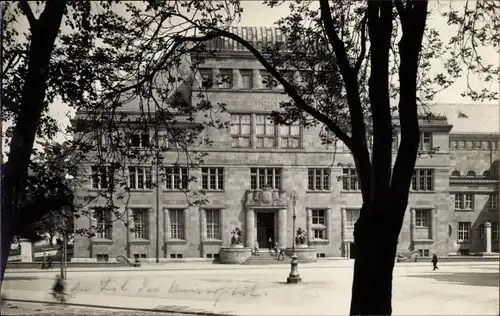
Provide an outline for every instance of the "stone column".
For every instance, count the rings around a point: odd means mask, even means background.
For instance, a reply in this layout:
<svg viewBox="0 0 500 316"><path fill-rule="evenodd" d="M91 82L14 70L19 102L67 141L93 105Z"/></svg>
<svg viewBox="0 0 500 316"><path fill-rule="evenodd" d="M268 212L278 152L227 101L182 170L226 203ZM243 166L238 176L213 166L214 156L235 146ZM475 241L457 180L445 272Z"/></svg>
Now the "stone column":
<svg viewBox="0 0 500 316"><path fill-rule="evenodd" d="M287 210L288 209L284 208L283 209L279 209L278 214L278 242L280 246L285 247L286 247L287 229Z"/></svg>
<svg viewBox="0 0 500 316"><path fill-rule="evenodd" d="M239 69L233 69L232 72L232 88L239 89L241 86L241 77Z"/></svg>
<svg viewBox="0 0 500 316"><path fill-rule="evenodd" d="M435 238L435 234L436 228L435 230L436 211L435 209L431 209L430 214L429 234L429 239L434 240Z"/></svg>
<svg viewBox="0 0 500 316"><path fill-rule="evenodd" d="M346 242L346 210L347 209L343 208L341 210L341 238L342 242Z"/></svg>
<svg viewBox="0 0 500 316"><path fill-rule="evenodd" d="M200 221L201 227L200 232L201 230L201 239L202 241L206 240L207 236L207 232L206 217L205 209L204 208L200 208Z"/></svg>
<svg viewBox="0 0 500 316"><path fill-rule="evenodd" d="M21 253L20 252L21 262L32 262L33 260L32 242L29 239L21 238L19 241Z"/></svg>
<svg viewBox="0 0 500 316"><path fill-rule="evenodd" d="M491 225L491 223L489 222L487 222L484 224L485 228L486 246L486 253L491 253L492 243Z"/></svg>
<svg viewBox="0 0 500 316"><path fill-rule="evenodd" d="M411 239L410 237L410 242L412 245L415 238L415 230L416 220L415 213L415 209L411 208L410 213L410 233Z"/></svg>
<svg viewBox="0 0 500 316"><path fill-rule="evenodd" d="M164 217L164 242L168 241L170 239L171 235L170 219L169 214L169 210L165 208L163 209Z"/></svg>
<svg viewBox="0 0 500 316"><path fill-rule="evenodd" d="M253 69L252 72L252 88L255 89L261 89L262 85L262 81L260 73L261 72L257 69Z"/></svg>
<svg viewBox="0 0 500 316"><path fill-rule="evenodd" d="M312 212L311 208L307 208L306 210L307 214L307 226L306 224L307 237L308 245L312 240L313 239L312 232Z"/></svg>

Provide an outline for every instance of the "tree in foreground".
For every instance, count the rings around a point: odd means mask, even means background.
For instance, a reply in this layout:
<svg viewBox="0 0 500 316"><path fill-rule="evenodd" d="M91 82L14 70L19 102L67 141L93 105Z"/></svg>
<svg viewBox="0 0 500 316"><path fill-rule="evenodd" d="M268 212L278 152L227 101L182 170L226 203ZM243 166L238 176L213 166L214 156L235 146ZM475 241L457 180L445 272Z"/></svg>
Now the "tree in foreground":
<svg viewBox="0 0 500 316"><path fill-rule="evenodd" d="M173 150L157 141L149 142L146 151L132 148L131 139L141 135L145 128L168 126L169 142L173 139L177 142L175 153L180 157L184 152L188 157L181 162L195 168L202 161L203 153L187 153L186 146L193 143L205 125L224 127L222 122L206 117L202 122L194 122L193 114L213 107L207 99L197 104L191 104L177 97L176 91L183 85L186 52L199 49L197 45L188 45L188 41L180 41L178 37L190 31L178 26L178 21L166 15L157 21L155 16L147 19L138 16L135 12L154 9L158 4L142 2L101 1L97 2L70 0L24 1L7 2L2 42L3 54L2 62L3 88L2 92L3 120L13 123L6 133L9 147L8 159L2 171L1 202L1 280L3 278L10 248L14 234L29 230L29 225L50 213L50 207L38 208L30 206L31 183L28 176L35 138L53 139L62 128L49 114L49 107L56 102L62 102L78 113L73 127L65 132L76 134L68 147L88 159L97 161L91 176L102 183L113 183L91 198L78 199L76 204L89 203L97 198L105 199L110 210L116 210L114 203L117 197L126 204L129 190L124 171L128 164L151 163L152 159L160 160L159 152ZM229 8L208 2L173 1L177 7L207 12L204 17L217 25L223 23L230 24L236 13ZM190 124L189 132L177 128L179 115ZM161 81L151 81L149 75L152 70L161 71ZM140 108L131 119L124 114L133 102L132 107ZM153 45L162 52L152 51L153 43L147 40L147 34L160 37ZM27 22L27 30L21 34L18 28L21 21ZM160 33L154 31L154 25L163 27ZM154 185L151 178L146 185ZM104 138L111 146L102 143ZM155 133L155 139L159 139L159 133ZM36 198L47 198L37 194ZM223 108L223 104L214 106Z"/></svg>
<svg viewBox="0 0 500 316"><path fill-rule="evenodd" d="M407 205L412 177L419 151L420 134L419 123L422 114L429 116L428 105L439 91L448 87L461 77L468 78L471 73L480 74L485 82L498 82L499 66L489 64L478 52L481 47L492 48L498 53L500 24L498 1L461 2L456 8L452 2L431 8L426 0L360 1L305 1L266 0L268 6L288 5L291 13L277 22L277 28L287 37L283 43L255 43L232 32L229 28L202 18L195 19L165 2L149 1L155 5L146 15L159 18L174 15L181 21L194 28L191 35L183 38L197 43L224 38L235 41L250 51L274 78L275 84L283 86L291 101L280 104L282 110L273 114L276 121L285 125L297 120L306 126L322 124L327 132L324 136L325 141L340 140L349 148L354 159L364 204L355 227L354 236L358 253L355 262L350 314L355 315L388 315L392 313L392 278L398 239ZM455 27L456 35L447 43L442 42L440 31L427 25L430 13L444 17L449 27ZM476 101L497 99L497 92L482 87L479 91L468 85L463 94ZM394 162L392 152L393 130L398 128L401 141ZM443 70L434 74L432 66L442 66ZM438 58L444 59L444 65L435 65ZM390 105L395 98L398 106ZM150 79L156 75L152 70Z"/></svg>

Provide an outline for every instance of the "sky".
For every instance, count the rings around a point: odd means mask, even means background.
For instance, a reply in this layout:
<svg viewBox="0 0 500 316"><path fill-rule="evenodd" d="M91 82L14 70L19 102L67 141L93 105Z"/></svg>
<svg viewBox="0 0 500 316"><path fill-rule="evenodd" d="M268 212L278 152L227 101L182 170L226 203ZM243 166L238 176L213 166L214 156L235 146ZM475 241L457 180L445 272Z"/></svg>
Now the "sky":
<svg viewBox="0 0 500 316"><path fill-rule="evenodd" d="M467 132L498 133L500 122L500 108L498 102L493 102L478 104L472 104L470 99L463 98L460 94L464 89L467 80L458 80L454 85L438 95L434 102L439 104L430 110L437 114L444 114L448 116L448 122L454 125L452 132L456 133ZM270 8L262 4L262 1L242 1L243 13L242 18L236 26L273 26L275 21L289 12L288 6L284 5L276 8ZM56 102L50 106L50 115L58 120L63 127L70 123L67 114L70 109L61 102ZM447 40L453 33L454 30L447 26L445 21L437 15L432 15L428 21L429 25L439 30L443 40ZM485 50L483 55L486 59L498 64L500 58L492 48ZM498 83L486 86L485 82L477 79L472 81L473 86L499 90ZM27 29L27 23L26 19L21 19L20 29ZM458 111L466 114L469 118L458 118ZM451 4L460 5L461 0L453 0ZM431 1L431 8L435 8L437 1ZM442 3L449 4L449 2L440 0ZM62 140L65 138L61 135L58 139Z"/></svg>

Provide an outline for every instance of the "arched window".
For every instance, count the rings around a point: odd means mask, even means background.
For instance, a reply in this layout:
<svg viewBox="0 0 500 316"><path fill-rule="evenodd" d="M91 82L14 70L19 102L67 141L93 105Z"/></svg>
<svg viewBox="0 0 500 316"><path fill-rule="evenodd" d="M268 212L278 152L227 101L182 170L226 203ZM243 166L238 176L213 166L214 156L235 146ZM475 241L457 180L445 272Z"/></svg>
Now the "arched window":
<svg viewBox="0 0 500 316"><path fill-rule="evenodd" d="M490 173L488 170L486 171L483 172L483 177L490 177Z"/></svg>
<svg viewBox="0 0 500 316"><path fill-rule="evenodd" d="M460 176L460 172L458 170L454 170L451 174L452 177L456 177Z"/></svg>
<svg viewBox="0 0 500 316"><path fill-rule="evenodd" d="M467 176L470 177L475 177L476 175L475 171L471 170L467 172Z"/></svg>
<svg viewBox="0 0 500 316"><path fill-rule="evenodd" d="M483 239L485 234L485 226L482 224L478 226L477 231L478 238Z"/></svg>

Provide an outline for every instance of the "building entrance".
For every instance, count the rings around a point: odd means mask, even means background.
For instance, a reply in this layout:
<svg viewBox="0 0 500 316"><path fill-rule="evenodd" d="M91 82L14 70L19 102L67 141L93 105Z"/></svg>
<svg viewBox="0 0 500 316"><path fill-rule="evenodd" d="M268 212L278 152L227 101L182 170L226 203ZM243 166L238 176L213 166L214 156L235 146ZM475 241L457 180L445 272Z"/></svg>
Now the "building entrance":
<svg viewBox="0 0 500 316"><path fill-rule="evenodd" d="M275 212L269 211L256 211L257 235L257 239L260 248L269 248L268 244L269 238L271 238L273 247L276 242L275 229Z"/></svg>

